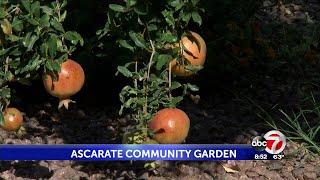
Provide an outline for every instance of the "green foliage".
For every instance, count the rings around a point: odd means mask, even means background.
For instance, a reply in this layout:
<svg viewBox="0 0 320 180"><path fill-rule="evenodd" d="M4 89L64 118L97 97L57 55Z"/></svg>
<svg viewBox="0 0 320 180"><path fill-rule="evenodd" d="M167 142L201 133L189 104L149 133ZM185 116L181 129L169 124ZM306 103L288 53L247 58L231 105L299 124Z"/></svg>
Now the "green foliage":
<svg viewBox="0 0 320 180"><path fill-rule="evenodd" d="M133 117L138 123L136 129L140 130L146 127L148 122L159 109L167 107L176 107L183 99L186 94L190 91L197 91L198 87L189 83L185 84L181 84L178 79L169 70L169 63L176 57L181 56L180 47L176 47L177 44L188 29L190 23L199 26L202 24L201 13L205 12L199 5L199 0L186 0L188 1L177 0L157 1L153 2L138 0L125 0L122 2L110 4L107 13L107 20L104 28L97 31L98 39L102 40L107 37L112 36L116 38L116 42L120 47L128 50L127 52L131 58L123 65L118 66L116 75L120 74L132 80L130 84L126 85L119 94L122 105L118 114L122 115L125 109L129 110L133 113ZM172 96L172 91L183 92L178 96ZM143 132L147 138L147 130Z"/></svg>
<svg viewBox="0 0 320 180"><path fill-rule="evenodd" d="M65 31L63 24L68 12L64 9L67 4L67 0L61 1L54 1L50 3L31 0L22 0L17 2L9 1L0 1L0 16L1 24L0 35L1 39L0 54L0 92L1 110L9 105L11 96L11 92L8 82L18 82L23 84L30 85L32 80L39 77L39 71L42 67L46 69L59 72L61 63L65 61L68 57L76 48L78 44L83 45L84 41L81 36L81 35L73 31ZM54 61L54 59L58 59L58 61Z"/></svg>

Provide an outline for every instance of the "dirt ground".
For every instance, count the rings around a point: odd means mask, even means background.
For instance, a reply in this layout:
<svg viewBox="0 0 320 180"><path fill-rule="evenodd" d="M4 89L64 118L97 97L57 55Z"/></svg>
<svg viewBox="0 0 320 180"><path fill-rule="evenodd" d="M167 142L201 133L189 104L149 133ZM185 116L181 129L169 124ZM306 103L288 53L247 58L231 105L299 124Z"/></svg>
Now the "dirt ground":
<svg viewBox="0 0 320 180"><path fill-rule="evenodd" d="M0 162L0 177L5 180L18 179L111 179L320 179L320 157L309 152L301 152L294 156L278 161L213 161L201 162L173 161L161 161L156 169L144 169L142 162L119 162L59 161L8 161ZM10 133L0 130L0 142L4 144L54 144L99 143L110 144L121 143L121 138L123 134L133 123L126 117L119 118L110 116L109 109L80 108L75 105L69 110L58 110L48 103L37 105L31 105L25 108L24 115L25 122L23 126L28 130L24 136L20 137L13 133ZM205 103L195 105L186 101L180 108L185 110L188 114L191 120L191 126L190 133L186 142L190 144L213 143L250 143L252 138L257 135L267 132L268 128L260 125L247 128L248 126L257 124L257 118L249 114L245 114L235 103L231 104L216 104L212 106ZM295 143L289 142L284 152L287 154L297 149L299 145ZM230 167L238 172L228 172L223 166Z"/></svg>

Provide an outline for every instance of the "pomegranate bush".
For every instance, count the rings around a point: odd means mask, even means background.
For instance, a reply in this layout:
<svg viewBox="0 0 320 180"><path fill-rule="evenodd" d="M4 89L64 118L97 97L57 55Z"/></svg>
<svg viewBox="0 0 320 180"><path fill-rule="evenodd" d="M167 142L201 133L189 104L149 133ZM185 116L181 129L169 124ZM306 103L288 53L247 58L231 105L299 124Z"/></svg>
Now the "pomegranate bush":
<svg viewBox="0 0 320 180"><path fill-rule="evenodd" d="M59 1L54 1L50 2L46 1L24 0L19 1L3 0L0 3L0 20L1 24L0 35L0 102L1 106L0 117L0 125L4 124L2 111L9 105L12 96L10 86L11 83L21 83L27 85L31 85L31 81L40 77L43 70L49 70L59 72L62 64L71 54L76 48L78 44L83 45L84 42L80 34L74 31L66 31L62 25L68 13L64 9L67 4L67 0ZM58 78L54 76L55 81Z"/></svg>
<svg viewBox="0 0 320 180"><path fill-rule="evenodd" d="M116 75L120 74L132 80L130 84L126 85L119 94L122 105L119 112L120 116L126 110L132 114L132 118L137 122L136 128L124 135L123 143L130 143L139 144L149 139L153 139L154 132L148 128L148 123L159 110L166 108L175 108L184 98L187 95L191 96L195 101L199 101L198 96L192 94L193 91L198 91L198 87L190 83L183 83L179 80L192 76L196 76L196 73L203 68L206 52L206 46L204 40L189 28L192 26L200 26L202 23L201 15L204 11L199 5L199 0L177 0L157 1L125 0L109 4L109 9L107 13L107 20L103 29L97 31L97 35L100 40L111 36L117 39L116 43L122 48L126 48L128 53L132 56L131 60L122 65L118 66ZM173 72L173 65L175 72Z"/></svg>

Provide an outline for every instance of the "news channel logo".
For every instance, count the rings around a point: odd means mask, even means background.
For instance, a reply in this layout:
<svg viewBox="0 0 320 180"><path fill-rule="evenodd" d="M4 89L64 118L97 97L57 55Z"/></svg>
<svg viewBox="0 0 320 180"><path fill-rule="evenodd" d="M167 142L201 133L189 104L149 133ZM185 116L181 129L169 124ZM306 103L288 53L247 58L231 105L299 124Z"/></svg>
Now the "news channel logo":
<svg viewBox="0 0 320 180"><path fill-rule="evenodd" d="M274 130L272 130L268 132L263 136L257 136L253 139L251 144L254 149L258 151L264 151L264 150L270 154L277 154L281 153L284 149L286 145L286 138L280 131Z"/></svg>

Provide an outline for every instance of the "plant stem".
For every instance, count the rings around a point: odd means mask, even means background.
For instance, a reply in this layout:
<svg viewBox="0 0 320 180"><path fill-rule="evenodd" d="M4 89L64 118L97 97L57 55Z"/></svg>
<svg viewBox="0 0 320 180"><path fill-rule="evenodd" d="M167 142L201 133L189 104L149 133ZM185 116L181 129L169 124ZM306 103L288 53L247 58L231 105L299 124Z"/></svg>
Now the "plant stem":
<svg viewBox="0 0 320 180"><path fill-rule="evenodd" d="M135 89L138 89L138 83L136 78L134 81ZM137 74L138 66L138 61L136 61L135 64L135 71Z"/></svg>
<svg viewBox="0 0 320 180"><path fill-rule="evenodd" d="M147 75L146 79L147 83L148 84L149 77L150 77L150 73L152 62L155 52L155 48L151 39L150 36L149 32L148 31L149 41L150 43L152 48L152 52L150 58L148 66ZM147 114L148 102L147 104L148 96L147 98L148 92L147 94L148 89L148 85L147 85L146 84L145 100L145 104L143 110L145 114Z"/></svg>
<svg viewBox="0 0 320 180"><path fill-rule="evenodd" d="M148 66L148 70L147 79L149 79L151 66L152 65L152 61L155 53L155 48L151 39L149 40L152 48L152 52L150 58Z"/></svg>
<svg viewBox="0 0 320 180"><path fill-rule="evenodd" d="M169 99L171 100L172 99L171 90L172 81L172 77L171 74L172 76L171 70L171 66L172 62L170 60L169 66L169 70L168 73L169 71L168 77L169 81L168 79L169 85Z"/></svg>

